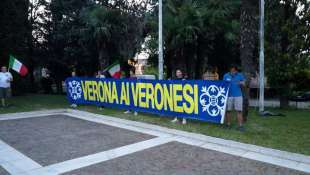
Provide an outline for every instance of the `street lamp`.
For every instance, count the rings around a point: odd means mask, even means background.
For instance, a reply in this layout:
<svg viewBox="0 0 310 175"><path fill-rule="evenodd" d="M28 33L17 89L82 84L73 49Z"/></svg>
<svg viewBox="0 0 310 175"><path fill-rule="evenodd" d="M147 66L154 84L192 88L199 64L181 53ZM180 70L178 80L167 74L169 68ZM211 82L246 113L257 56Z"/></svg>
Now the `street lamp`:
<svg viewBox="0 0 310 175"><path fill-rule="evenodd" d="M159 47L158 50L158 63L159 79L162 80L163 78L163 62L164 64L163 55L163 25L162 14L163 16L162 11L162 0L159 0L159 15L158 13L159 19L159 30L158 34L159 32L158 47Z"/></svg>
<svg viewBox="0 0 310 175"><path fill-rule="evenodd" d="M264 110L264 89L265 85L264 78L265 77L264 72L264 0L260 0L260 30L259 34L260 42L259 62L259 112L263 112Z"/></svg>

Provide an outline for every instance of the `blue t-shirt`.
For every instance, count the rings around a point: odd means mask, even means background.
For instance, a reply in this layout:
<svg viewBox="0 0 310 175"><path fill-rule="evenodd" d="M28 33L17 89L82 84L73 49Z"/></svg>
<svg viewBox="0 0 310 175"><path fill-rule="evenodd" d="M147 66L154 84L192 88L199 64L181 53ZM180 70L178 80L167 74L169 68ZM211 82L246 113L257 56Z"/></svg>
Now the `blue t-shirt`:
<svg viewBox="0 0 310 175"><path fill-rule="evenodd" d="M242 93L239 82L242 81L246 80L245 79L242 73L231 74L230 72L224 75L223 80L226 81L231 82L231 85L229 91L229 97L238 97L242 96Z"/></svg>

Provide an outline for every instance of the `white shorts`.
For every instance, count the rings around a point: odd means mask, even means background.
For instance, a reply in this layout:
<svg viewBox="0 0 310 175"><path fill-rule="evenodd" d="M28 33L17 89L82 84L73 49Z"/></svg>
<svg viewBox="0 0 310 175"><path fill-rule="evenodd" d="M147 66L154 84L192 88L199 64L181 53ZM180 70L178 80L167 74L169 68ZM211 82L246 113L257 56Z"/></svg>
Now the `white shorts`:
<svg viewBox="0 0 310 175"><path fill-rule="evenodd" d="M227 106L227 111L231 111L233 110L241 112L243 111L243 97L228 97Z"/></svg>

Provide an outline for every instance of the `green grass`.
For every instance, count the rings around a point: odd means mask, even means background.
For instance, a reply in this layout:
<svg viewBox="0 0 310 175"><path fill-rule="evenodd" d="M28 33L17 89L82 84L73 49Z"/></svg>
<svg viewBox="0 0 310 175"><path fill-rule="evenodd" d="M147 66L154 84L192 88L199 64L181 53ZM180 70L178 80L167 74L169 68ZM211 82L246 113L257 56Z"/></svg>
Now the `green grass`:
<svg viewBox="0 0 310 175"><path fill-rule="evenodd" d="M177 129L191 132L200 133L211 136L221 138L268 147L282 150L310 155L310 110L280 109L270 109L273 111L282 113L286 115L285 117L269 117L265 118L258 116L256 112L252 109L250 111L249 119L246 125L247 132L243 133L239 132L234 129L228 130L224 129L219 125L196 121L190 121L187 125L175 124L170 123L171 118L167 117L162 117L155 115L141 113L137 116L123 114L124 110L111 109L107 108L100 110L94 106L81 106L77 109L100 114L114 116L114 117L160 125L165 127ZM66 100L65 96L47 95L26 95L28 96L15 97L10 100L12 106L8 108L0 108L0 113L7 113L27 111L47 109L63 108L67 108L69 105Z"/></svg>
<svg viewBox="0 0 310 175"><path fill-rule="evenodd" d="M5 108L0 107L0 114L18 112L22 112L36 110L52 109L59 108L64 108L68 107L68 103L65 96L61 95L37 95L29 94L31 95L20 96L14 97L8 100L9 107Z"/></svg>

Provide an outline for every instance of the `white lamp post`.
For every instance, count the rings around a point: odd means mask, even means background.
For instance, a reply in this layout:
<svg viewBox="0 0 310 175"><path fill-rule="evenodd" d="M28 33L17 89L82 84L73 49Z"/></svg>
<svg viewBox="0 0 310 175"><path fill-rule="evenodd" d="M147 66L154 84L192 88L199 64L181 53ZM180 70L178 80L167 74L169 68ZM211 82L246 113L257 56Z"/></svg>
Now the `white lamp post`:
<svg viewBox="0 0 310 175"><path fill-rule="evenodd" d="M159 0L159 15L158 13L159 19L159 36L158 43L159 47L158 52L159 50L158 55L158 63L159 79L162 80L163 78L163 65L164 61L163 56L163 25L162 14L163 16L162 11L162 0Z"/></svg>
<svg viewBox="0 0 310 175"><path fill-rule="evenodd" d="M259 112L263 112L264 110L264 89L265 85L264 78L265 77L264 72L264 0L260 0L260 30L259 34L260 42L259 62Z"/></svg>

